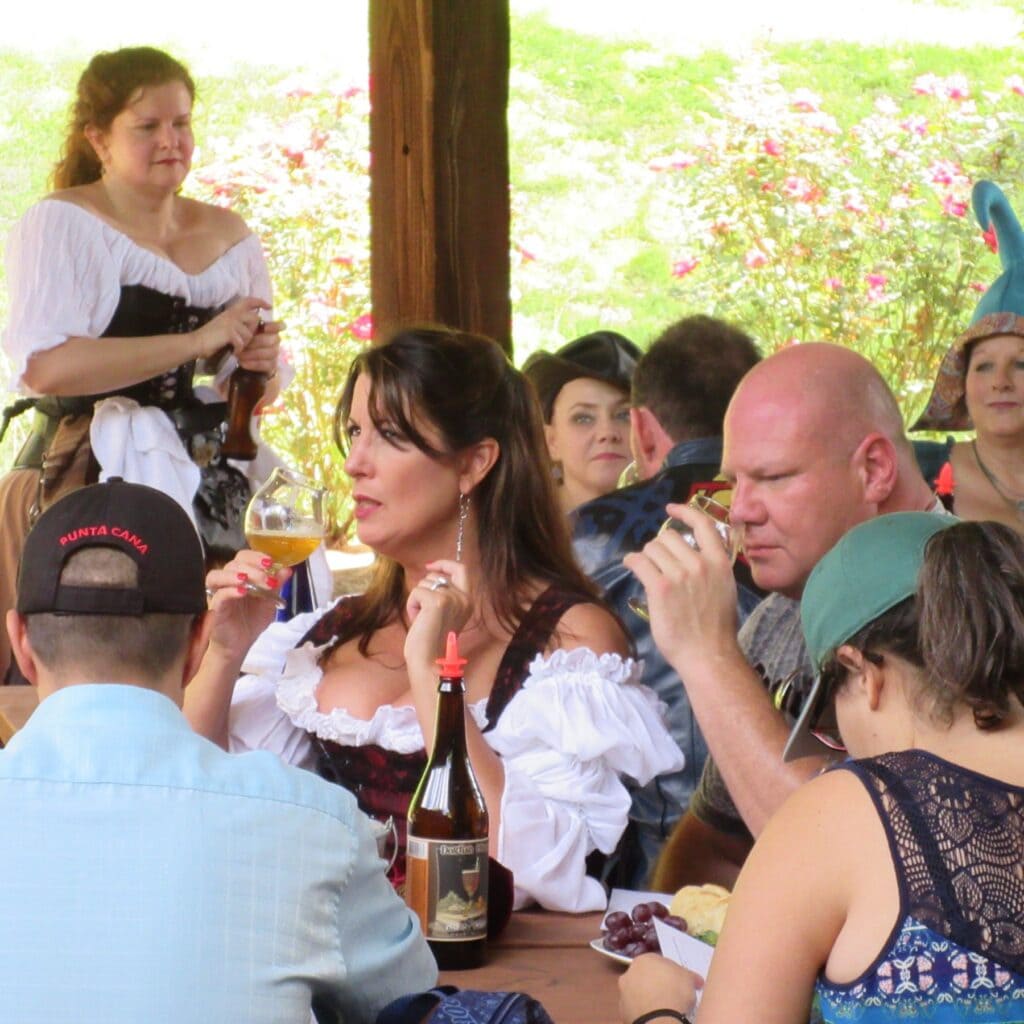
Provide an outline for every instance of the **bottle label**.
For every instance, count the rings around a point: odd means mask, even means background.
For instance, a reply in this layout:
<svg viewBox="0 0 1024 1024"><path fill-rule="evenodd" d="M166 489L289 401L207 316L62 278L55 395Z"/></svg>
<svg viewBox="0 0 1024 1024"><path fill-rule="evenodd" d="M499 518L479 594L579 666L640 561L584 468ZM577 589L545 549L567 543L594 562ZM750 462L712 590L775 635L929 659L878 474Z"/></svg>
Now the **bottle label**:
<svg viewBox="0 0 1024 1024"><path fill-rule="evenodd" d="M406 899L410 907L419 917L424 936L431 941L463 941L484 939L487 929L487 869L488 839L440 840L409 836L407 843Z"/></svg>

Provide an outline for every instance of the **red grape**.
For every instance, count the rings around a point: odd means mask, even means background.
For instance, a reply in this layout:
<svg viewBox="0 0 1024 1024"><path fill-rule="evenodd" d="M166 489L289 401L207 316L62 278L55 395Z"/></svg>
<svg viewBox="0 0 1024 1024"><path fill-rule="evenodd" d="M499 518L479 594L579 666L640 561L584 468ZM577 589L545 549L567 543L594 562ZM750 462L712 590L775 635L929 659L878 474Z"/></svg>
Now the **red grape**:
<svg viewBox="0 0 1024 1024"><path fill-rule="evenodd" d="M605 919L606 933L603 942L605 948L630 958L649 952L661 952L654 925L655 917L685 932L687 923L681 918L669 914L667 907L660 903L652 901L635 905L630 915L620 910L609 914Z"/></svg>
<svg viewBox="0 0 1024 1024"><path fill-rule="evenodd" d="M640 903L633 908L631 916L633 920L639 924L645 923L651 919L653 915L649 904L645 903Z"/></svg>
<svg viewBox="0 0 1024 1024"><path fill-rule="evenodd" d="M632 924L630 916L624 912L620 911L616 911L608 915L605 921L606 928L610 931L615 931Z"/></svg>

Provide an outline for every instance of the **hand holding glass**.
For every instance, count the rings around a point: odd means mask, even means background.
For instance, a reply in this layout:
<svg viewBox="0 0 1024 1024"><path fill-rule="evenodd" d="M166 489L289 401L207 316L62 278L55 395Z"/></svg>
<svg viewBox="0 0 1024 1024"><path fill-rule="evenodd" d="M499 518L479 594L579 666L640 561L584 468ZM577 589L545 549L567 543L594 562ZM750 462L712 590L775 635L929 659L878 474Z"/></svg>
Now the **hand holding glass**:
<svg viewBox="0 0 1024 1024"><path fill-rule="evenodd" d="M246 510L243 526L250 547L272 558L274 565L270 571L302 562L319 546L324 536L323 491L312 481L287 469L277 468L253 496ZM247 583L246 588L255 595L274 600L279 608L285 607L277 593L269 588Z"/></svg>
<svg viewBox="0 0 1024 1024"><path fill-rule="evenodd" d="M687 507L696 509L711 518L731 561L735 560L741 545L740 540L740 531L730 525L729 518L729 509L706 494L696 494L687 503ZM669 517L661 526L659 534L669 529L679 533L688 544L695 549L699 549L693 530L685 522ZM626 602L632 611L645 620L649 620L650 615L646 600L638 597L632 597Z"/></svg>

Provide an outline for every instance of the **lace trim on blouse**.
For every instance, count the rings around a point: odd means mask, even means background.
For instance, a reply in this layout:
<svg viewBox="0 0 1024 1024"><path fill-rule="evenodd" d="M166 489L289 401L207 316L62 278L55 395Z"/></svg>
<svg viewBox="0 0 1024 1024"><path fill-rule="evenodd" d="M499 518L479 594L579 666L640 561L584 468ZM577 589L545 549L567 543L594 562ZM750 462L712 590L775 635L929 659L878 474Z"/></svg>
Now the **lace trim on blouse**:
<svg viewBox="0 0 1024 1024"><path fill-rule="evenodd" d="M308 643L286 653L282 674L277 683L276 704L297 727L322 739L349 746L377 745L396 752L406 754L423 750L424 742L414 706L381 705L369 719L358 718L340 706L323 713L317 706L317 690L324 675L318 661L328 645L318 646ZM635 682L639 674L637 663L616 654L596 654L585 647L569 651L557 650L547 657L539 655L534 659L524 690L549 680L563 686L567 683L566 674L581 675L581 683L604 680L607 684L618 685ZM487 725L486 699L467 705L476 724L482 729Z"/></svg>

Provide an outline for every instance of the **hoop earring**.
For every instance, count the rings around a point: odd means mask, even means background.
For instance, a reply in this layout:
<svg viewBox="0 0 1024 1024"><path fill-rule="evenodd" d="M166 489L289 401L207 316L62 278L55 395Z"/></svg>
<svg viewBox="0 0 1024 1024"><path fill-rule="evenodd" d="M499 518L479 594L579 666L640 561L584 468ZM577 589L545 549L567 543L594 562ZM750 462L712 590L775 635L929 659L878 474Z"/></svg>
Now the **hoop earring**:
<svg viewBox="0 0 1024 1024"><path fill-rule="evenodd" d="M469 515L470 503L470 499L468 494L460 491L459 498L455 561L461 563L463 550L465 523Z"/></svg>

